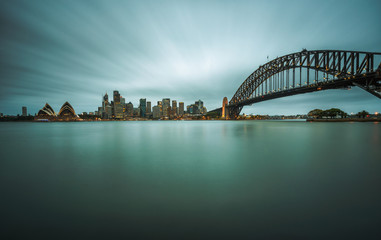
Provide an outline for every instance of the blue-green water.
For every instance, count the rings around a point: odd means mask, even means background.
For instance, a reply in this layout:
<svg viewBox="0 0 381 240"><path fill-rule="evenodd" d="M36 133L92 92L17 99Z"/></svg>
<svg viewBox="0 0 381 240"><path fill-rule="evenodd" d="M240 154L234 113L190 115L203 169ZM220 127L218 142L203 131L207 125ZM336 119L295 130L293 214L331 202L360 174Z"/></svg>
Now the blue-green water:
<svg viewBox="0 0 381 240"><path fill-rule="evenodd" d="M0 123L1 150L0 173L0 239L37 236L41 238L58 239L224 239L381 239L381 123L322 123L266 121L157 121L153 122L93 122L71 123Z"/></svg>

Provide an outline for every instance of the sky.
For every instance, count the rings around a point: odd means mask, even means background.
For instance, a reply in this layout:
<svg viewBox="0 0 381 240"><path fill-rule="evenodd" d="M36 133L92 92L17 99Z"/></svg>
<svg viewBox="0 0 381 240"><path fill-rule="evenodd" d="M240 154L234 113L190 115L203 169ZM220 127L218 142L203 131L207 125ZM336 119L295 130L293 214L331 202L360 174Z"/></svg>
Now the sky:
<svg viewBox="0 0 381 240"><path fill-rule="evenodd" d="M281 0L247 1L197 1L170 1L64 0L35 0L31 1L9 0L0 0L0 112L6 114L21 114L21 106L27 106L28 112L34 114L47 102L58 112L64 101L69 101L77 113L94 111L101 105L102 97L106 92L111 96L113 90L118 90L125 99L137 106L140 98L145 98L154 105L163 98L171 98L188 105L201 98L209 111L222 106L223 97L231 98L245 79L261 65L274 58L306 49L311 50L330 49L381 52L381 0L367 1L285 1ZM357 87L350 90L328 90L276 99L244 107L241 113L252 114L302 114L316 108L326 109L336 107L350 113L365 109L371 112L381 112L381 100Z"/></svg>

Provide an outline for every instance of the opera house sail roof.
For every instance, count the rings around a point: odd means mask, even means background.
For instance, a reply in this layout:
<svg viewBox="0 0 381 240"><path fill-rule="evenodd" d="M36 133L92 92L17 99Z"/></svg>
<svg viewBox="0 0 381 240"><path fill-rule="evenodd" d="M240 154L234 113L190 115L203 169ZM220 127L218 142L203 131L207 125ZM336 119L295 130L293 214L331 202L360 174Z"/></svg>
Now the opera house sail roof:
<svg viewBox="0 0 381 240"><path fill-rule="evenodd" d="M69 104L71 103L65 102L62 106L58 114L60 116L74 116L76 115L74 110L72 106Z"/></svg>
<svg viewBox="0 0 381 240"><path fill-rule="evenodd" d="M38 116L45 115L50 116L54 116L56 115L52 107L47 103L46 103L44 107L40 110L39 109Z"/></svg>

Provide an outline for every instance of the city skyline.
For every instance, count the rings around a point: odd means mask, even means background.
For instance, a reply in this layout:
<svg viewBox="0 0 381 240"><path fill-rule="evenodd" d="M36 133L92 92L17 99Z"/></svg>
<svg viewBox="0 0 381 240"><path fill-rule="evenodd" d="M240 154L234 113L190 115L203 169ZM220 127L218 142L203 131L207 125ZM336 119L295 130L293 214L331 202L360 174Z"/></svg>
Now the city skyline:
<svg viewBox="0 0 381 240"><path fill-rule="evenodd" d="M223 97L230 99L246 77L263 64L279 56L306 49L333 49L381 52L380 16L377 11L381 6L380 1L353 1L349 2L275 1L207 1L154 1L94 1L90 4L83 1L68 2L62 1L1 1L0 6L1 27L0 92L0 112L12 115L21 114L21 106L27 106L29 113L37 112L45 102L57 106L68 100L80 112L96 109L101 89L106 89L110 93L117 88L136 106L142 96L148 99L160 99L164 96L186 102L202 99L209 110L221 107ZM379 99L356 87L349 90L330 90L277 99L244 107L242 114L301 114L315 108L327 109L337 107L347 112L356 112L365 109L371 112L381 112L381 104Z"/></svg>

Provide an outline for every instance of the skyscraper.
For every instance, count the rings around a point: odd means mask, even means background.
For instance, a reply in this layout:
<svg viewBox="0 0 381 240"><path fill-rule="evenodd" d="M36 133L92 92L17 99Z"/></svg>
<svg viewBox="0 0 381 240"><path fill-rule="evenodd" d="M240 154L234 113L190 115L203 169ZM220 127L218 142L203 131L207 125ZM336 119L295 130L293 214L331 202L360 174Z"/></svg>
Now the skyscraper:
<svg viewBox="0 0 381 240"><path fill-rule="evenodd" d="M133 111L134 107L133 109L133 104L130 102L126 104L126 114L128 117L132 117L133 115Z"/></svg>
<svg viewBox="0 0 381 240"><path fill-rule="evenodd" d="M201 109L203 108L203 102L200 100L196 101L195 102L195 106L196 104L198 108Z"/></svg>
<svg viewBox="0 0 381 240"><path fill-rule="evenodd" d="M153 118L155 119L159 119L161 116L160 107L158 106L154 106L153 109Z"/></svg>
<svg viewBox="0 0 381 240"><path fill-rule="evenodd" d="M160 111L162 117L163 109L162 101L157 101L157 106L159 107L159 111Z"/></svg>
<svg viewBox="0 0 381 240"><path fill-rule="evenodd" d="M139 110L140 108L140 116L142 117L146 117L146 100L145 98L141 98L140 101Z"/></svg>
<svg viewBox="0 0 381 240"><path fill-rule="evenodd" d="M146 113L150 114L151 112L151 102L149 101L147 101L147 106Z"/></svg>
<svg viewBox="0 0 381 240"><path fill-rule="evenodd" d="M120 103L120 95L118 91L116 90L114 90L113 95L113 99L114 103Z"/></svg>
<svg viewBox="0 0 381 240"><path fill-rule="evenodd" d="M124 117L123 114L123 107L121 103L121 97L118 91L116 90L115 89L113 96L113 101L114 113L114 117L117 119L122 119Z"/></svg>
<svg viewBox="0 0 381 240"><path fill-rule="evenodd" d="M168 110L168 109L170 106L170 98L164 98L162 102L163 106L163 116L165 117L169 117Z"/></svg>
<svg viewBox="0 0 381 240"><path fill-rule="evenodd" d="M28 107L24 106L22 108L22 116L27 116L27 108Z"/></svg>
<svg viewBox="0 0 381 240"><path fill-rule="evenodd" d="M107 91L106 93L103 97L102 102L102 107L101 112L100 114L103 119L110 119L112 116L112 108L109 102Z"/></svg>
<svg viewBox="0 0 381 240"><path fill-rule="evenodd" d="M184 102L179 102L179 108L178 112L180 116L184 115Z"/></svg>
<svg viewBox="0 0 381 240"><path fill-rule="evenodd" d="M172 107L171 114L172 116L176 116L177 114L177 101L176 100L172 100Z"/></svg>

